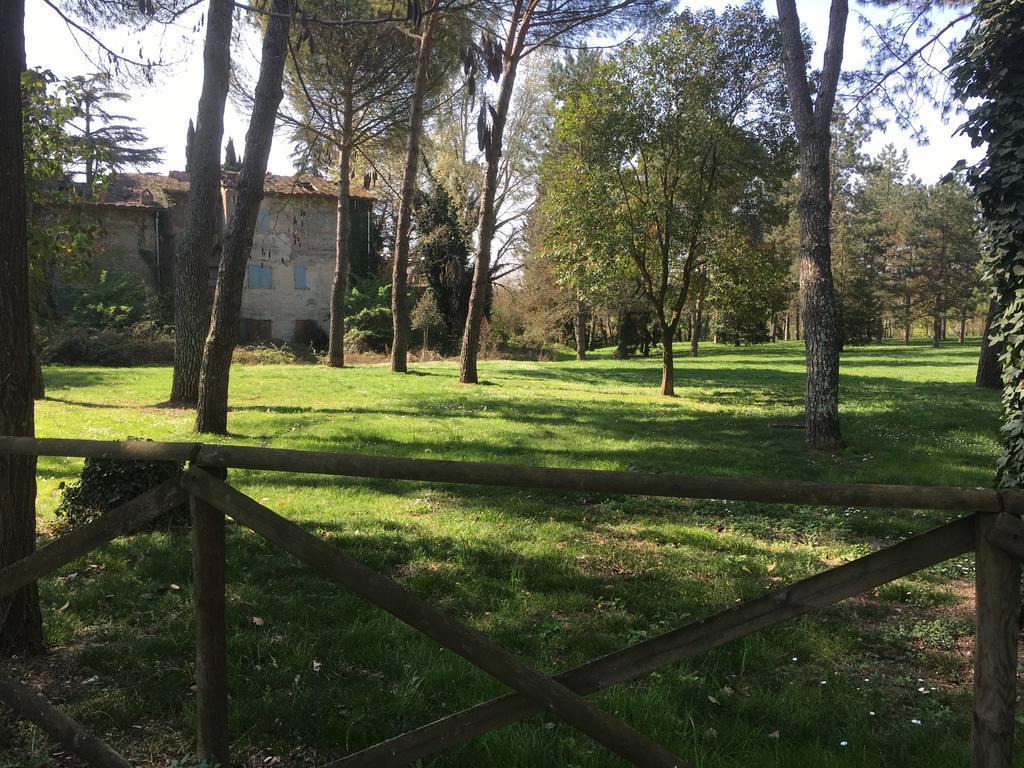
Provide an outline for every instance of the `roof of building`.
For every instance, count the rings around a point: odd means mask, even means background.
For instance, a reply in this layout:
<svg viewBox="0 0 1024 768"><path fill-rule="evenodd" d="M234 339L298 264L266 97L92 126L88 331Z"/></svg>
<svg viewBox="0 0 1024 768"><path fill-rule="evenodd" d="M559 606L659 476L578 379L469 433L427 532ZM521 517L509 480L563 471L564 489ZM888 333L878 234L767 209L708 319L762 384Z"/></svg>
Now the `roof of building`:
<svg viewBox="0 0 1024 768"><path fill-rule="evenodd" d="M119 174L111 179L105 188L98 204L107 206L158 209L172 207L175 198L181 198L187 195L189 188L189 173L172 170L168 176L153 174ZM337 183L326 179L307 176L281 176L267 173L265 178L264 193L268 195L301 196L333 199L337 197ZM374 194L361 183L354 183L350 191L351 196L369 200L375 200ZM231 189L237 187L239 172L223 171L222 176L222 186Z"/></svg>

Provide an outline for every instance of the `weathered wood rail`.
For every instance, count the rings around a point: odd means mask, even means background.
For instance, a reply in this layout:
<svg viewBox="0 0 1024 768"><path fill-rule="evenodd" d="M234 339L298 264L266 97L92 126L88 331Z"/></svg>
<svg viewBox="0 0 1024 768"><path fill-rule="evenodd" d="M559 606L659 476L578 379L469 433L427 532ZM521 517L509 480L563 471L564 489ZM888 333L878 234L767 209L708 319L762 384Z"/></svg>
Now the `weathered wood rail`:
<svg viewBox="0 0 1024 768"><path fill-rule="evenodd" d="M0 437L0 454L189 461L191 466L180 481L171 480L0 570L0 597L26 586L66 564L186 503L192 506L193 573L197 634L197 749L200 756L229 765L227 643L224 613L225 567L225 515L252 530L335 582L400 619L512 688L515 692L459 712L335 761L329 766L403 766L546 709L626 760L640 766L687 766L685 761L583 698L588 694L645 676L656 670L795 617L805 615L973 550L976 554L976 633L971 768L1009 768L1013 763L1021 561L1024 557L1024 491L806 482L603 471L413 459L193 443L115 442ZM436 483L450 483L612 494L804 504L948 510L967 513L950 523L723 611L548 678L480 633L435 608L392 579L374 571L228 485L224 479L228 467ZM92 766L123 768L128 762L34 692L0 672L0 700L22 717L29 719Z"/></svg>

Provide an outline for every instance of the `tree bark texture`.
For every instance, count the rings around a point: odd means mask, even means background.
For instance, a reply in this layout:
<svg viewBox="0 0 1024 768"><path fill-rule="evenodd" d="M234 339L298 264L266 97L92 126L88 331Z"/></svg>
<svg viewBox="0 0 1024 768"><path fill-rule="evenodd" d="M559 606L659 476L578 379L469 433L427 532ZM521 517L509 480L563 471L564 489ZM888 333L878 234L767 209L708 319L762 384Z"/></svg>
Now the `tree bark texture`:
<svg viewBox="0 0 1024 768"><path fill-rule="evenodd" d="M424 98L429 82L429 68L432 56L434 27L437 21L438 13L431 13L426 20L419 47L413 93L411 99L410 119L407 139L406 158L398 214L396 237L393 260L392 287L392 312L393 330L391 356L391 371L404 374L407 370L409 340L409 309L406 294L412 220L412 205L417 186L418 169L422 131Z"/></svg>
<svg viewBox="0 0 1024 768"><path fill-rule="evenodd" d="M350 264L351 202L351 159L353 132L353 113L352 84L349 80L343 107L342 144L339 154L339 174L336 221L336 260L331 292L328 364L332 367L344 367L346 304Z"/></svg>
<svg viewBox="0 0 1024 768"><path fill-rule="evenodd" d="M994 343L989 340L993 321L999 308L995 301L991 301L985 323L976 375L976 387L986 389L1001 390L1003 385L1001 365L999 360L1002 350L1002 343Z"/></svg>
<svg viewBox="0 0 1024 768"><path fill-rule="evenodd" d="M787 85L800 148L800 195L798 206L800 221L800 310L803 317L807 374L805 402L805 441L809 448L833 451L843 446L838 415L840 334L831 265L830 220L832 202L830 165L831 121L843 54L843 44L849 8L847 0L831 0L829 28L820 82L812 99L795 0L777 0L780 27L782 32Z"/></svg>
<svg viewBox="0 0 1024 768"><path fill-rule="evenodd" d="M698 357L699 353L699 344L703 326L703 314L704 288L703 283L694 304L694 310L692 314L692 327L690 339L690 353L691 357Z"/></svg>
<svg viewBox="0 0 1024 768"><path fill-rule="evenodd" d="M274 0L263 43L261 65L250 122L246 136L245 154L236 192L235 203L222 249L210 328L205 344L200 376L196 432L226 434L229 375L232 354L237 341L244 280L260 205L264 195L264 181L278 109L282 99L282 76L289 43L289 32L292 7L291 0Z"/></svg>
<svg viewBox="0 0 1024 768"><path fill-rule="evenodd" d="M660 395L665 396L674 396L674 373L673 350L673 339L675 328L669 326L661 328L662 356L662 379L660 389Z"/></svg>
<svg viewBox="0 0 1024 768"><path fill-rule="evenodd" d="M24 0L5 0L0 6L0 276L0 433L13 436L34 436L34 406L32 394L34 360L28 277L27 206L24 166L25 161L22 119L21 74L25 65L24 28ZM0 569L34 552L36 533L35 502L35 457L0 455ZM37 588L33 584L0 600L0 654L41 650L44 644Z"/></svg>
<svg viewBox="0 0 1024 768"><path fill-rule="evenodd" d="M185 223L176 248L174 268L175 354L170 401L191 407L197 404L204 337L209 328L209 315L207 305L209 265L215 251L222 219L220 147L223 135L223 118L230 76L230 42L232 27L233 3L228 0L210 0L207 16L207 26L204 50L204 76L189 164L190 175L189 192L185 206Z"/></svg>
<svg viewBox="0 0 1024 768"><path fill-rule="evenodd" d="M831 212L829 158L830 135L826 132L802 151L801 170L800 220L801 262L800 266L801 312L804 318L804 335L807 376L805 398L805 443L813 449L834 450L842 447L838 410L839 394L839 363L840 341L835 295L831 271L830 244L830 220Z"/></svg>
<svg viewBox="0 0 1024 768"><path fill-rule="evenodd" d="M574 324L576 352L576 359L581 361L586 359L586 354L588 347L587 341L588 313L586 305L581 301L577 301Z"/></svg>
<svg viewBox="0 0 1024 768"><path fill-rule="evenodd" d="M489 144L485 149L486 165L479 213L477 254L466 323L462 343L460 359L460 382L464 384L478 384L477 360L484 309L489 289L492 243L496 227L495 200L500 169L504 130L513 93L518 67L530 21L529 15L520 17L520 3L516 3L503 56L503 67L497 104L493 110Z"/></svg>

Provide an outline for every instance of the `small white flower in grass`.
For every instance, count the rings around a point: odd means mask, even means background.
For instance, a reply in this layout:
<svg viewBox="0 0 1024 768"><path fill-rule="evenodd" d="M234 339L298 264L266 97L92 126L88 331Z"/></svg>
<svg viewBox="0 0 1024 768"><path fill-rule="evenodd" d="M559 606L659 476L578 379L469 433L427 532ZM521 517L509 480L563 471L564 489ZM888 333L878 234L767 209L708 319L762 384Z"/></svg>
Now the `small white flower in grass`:
<svg viewBox="0 0 1024 768"><path fill-rule="evenodd" d="M792 657L791 661L795 663L798 661L798 657L794 657L796 656Z"/></svg>
<svg viewBox="0 0 1024 768"><path fill-rule="evenodd" d="M875 711L870 711L869 714L870 716L874 717L876 715Z"/></svg>
<svg viewBox="0 0 1024 768"><path fill-rule="evenodd" d="M922 721L918 719L914 718L916 719L911 719L911 723L918 726L922 725Z"/></svg>
<svg viewBox="0 0 1024 768"><path fill-rule="evenodd" d="M848 745L848 741L844 741L846 740L842 741L839 744L840 747L847 747Z"/></svg>
<svg viewBox="0 0 1024 768"><path fill-rule="evenodd" d="M315 673L319 673L322 668L322 663L318 661L314 660L312 663L312 671Z"/></svg>
<svg viewBox="0 0 1024 768"><path fill-rule="evenodd" d="M820 681L820 683L821 686L825 686L827 685L827 681L825 680Z"/></svg>
<svg viewBox="0 0 1024 768"><path fill-rule="evenodd" d="M929 692L927 688L923 686L918 688L918 692L924 694L928 694Z"/></svg>

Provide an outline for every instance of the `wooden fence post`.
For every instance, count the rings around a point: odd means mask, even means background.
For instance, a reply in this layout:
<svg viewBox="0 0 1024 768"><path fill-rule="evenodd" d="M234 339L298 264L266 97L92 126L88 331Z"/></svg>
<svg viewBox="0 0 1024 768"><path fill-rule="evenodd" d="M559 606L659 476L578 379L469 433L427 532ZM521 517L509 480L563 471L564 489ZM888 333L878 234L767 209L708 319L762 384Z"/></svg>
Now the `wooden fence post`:
<svg viewBox="0 0 1024 768"><path fill-rule="evenodd" d="M201 759L216 761L222 766L229 766L226 624L225 615L225 519L222 512L193 495L190 500L192 519L193 586L196 626L196 685L197 753Z"/></svg>
<svg viewBox="0 0 1024 768"><path fill-rule="evenodd" d="M997 519L997 514L977 514L976 545L976 625L974 681L974 701L971 744L971 768L1013 768L1015 702L1016 698L1018 625L1020 610L1021 563L1018 559L989 542L989 534Z"/></svg>

